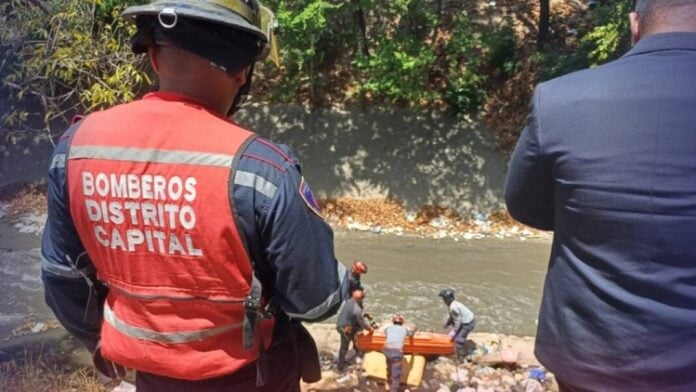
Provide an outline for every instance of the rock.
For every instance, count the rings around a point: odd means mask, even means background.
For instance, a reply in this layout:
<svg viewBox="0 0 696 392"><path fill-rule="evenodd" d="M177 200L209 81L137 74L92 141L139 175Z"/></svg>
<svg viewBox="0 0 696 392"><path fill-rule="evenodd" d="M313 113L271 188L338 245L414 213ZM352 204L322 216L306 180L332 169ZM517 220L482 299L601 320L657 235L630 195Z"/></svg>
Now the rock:
<svg viewBox="0 0 696 392"><path fill-rule="evenodd" d="M369 226L364 224L351 222L347 224L346 228L351 231L368 231L372 228Z"/></svg>
<svg viewBox="0 0 696 392"><path fill-rule="evenodd" d="M440 388L441 384L439 380L434 378L433 378L429 380L423 380L421 384L422 388L422 389L435 391Z"/></svg>
<svg viewBox="0 0 696 392"><path fill-rule="evenodd" d="M520 355L519 351L512 349L506 349L501 352L501 358L504 363L509 364L515 364L518 362Z"/></svg>
<svg viewBox="0 0 696 392"><path fill-rule="evenodd" d="M468 372L465 370L458 370L460 371L455 371L450 374L450 380L460 385L467 383L468 383Z"/></svg>
<svg viewBox="0 0 696 392"><path fill-rule="evenodd" d="M448 386L441 385L441 387L436 391L439 392L451 392L450 388L446 387Z"/></svg>
<svg viewBox="0 0 696 392"><path fill-rule="evenodd" d="M544 392L544 389L540 382L536 380L531 379L527 379L527 380L522 381L521 385L524 389L522 390L525 392Z"/></svg>
<svg viewBox="0 0 696 392"><path fill-rule="evenodd" d="M437 218L432 219L429 223L430 226L437 228L444 228L448 226L449 225L449 221L446 217L442 216L438 216Z"/></svg>
<svg viewBox="0 0 696 392"><path fill-rule="evenodd" d="M136 386L126 381L122 381L121 383L114 388L111 392L136 392Z"/></svg>
<svg viewBox="0 0 696 392"><path fill-rule="evenodd" d="M47 214L43 214L29 213L31 214L24 215L19 218L17 223L13 226L18 229L19 229L20 233L23 233L40 235L43 230L43 227L47 218Z"/></svg>
<svg viewBox="0 0 696 392"><path fill-rule="evenodd" d="M491 367L486 366L476 370L475 373L477 376L494 374L496 370Z"/></svg>
<svg viewBox="0 0 696 392"><path fill-rule="evenodd" d="M303 386L302 390L311 391L349 391L360 386L358 375L351 373L341 374L334 371L324 371L322 374L322 378L319 382Z"/></svg>
<svg viewBox="0 0 696 392"><path fill-rule="evenodd" d="M477 392L475 388L469 387L465 387L467 388L461 388L456 391L458 392Z"/></svg>
<svg viewBox="0 0 696 392"><path fill-rule="evenodd" d="M501 365L509 367L510 364L504 360L503 355L513 357L517 352L517 359L514 363L520 366L539 367L540 364L534 355L534 338L525 338L494 334L478 333L474 333L469 336L478 346L477 352L484 354L471 359L476 363L489 366L499 366Z"/></svg>
<svg viewBox="0 0 696 392"><path fill-rule="evenodd" d="M512 386L516 384L517 382L515 378L509 375L505 375L501 378L501 382L506 385L508 386Z"/></svg>

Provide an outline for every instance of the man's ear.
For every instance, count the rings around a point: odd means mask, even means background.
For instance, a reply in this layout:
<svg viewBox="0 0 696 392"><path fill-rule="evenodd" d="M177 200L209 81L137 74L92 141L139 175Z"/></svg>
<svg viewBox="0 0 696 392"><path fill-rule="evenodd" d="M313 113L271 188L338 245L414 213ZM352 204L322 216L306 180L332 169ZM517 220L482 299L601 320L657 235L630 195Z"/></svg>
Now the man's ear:
<svg viewBox="0 0 696 392"><path fill-rule="evenodd" d="M631 37L632 44L635 45L641 38L641 19L639 14L635 12L630 12L629 17L630 21Z"/></svg>
<svg viewBox="0 0 696 392"><path fill-rule="evenodd" d="M157 74L159 74L159 65L157 57L157 51L158 51L156 46L149 46L148 50L148 54L152 67Z"/></svg>
<svg viewBox="0 0 696 392"><path fill-rule="evenodd" d="M249 69L249 67L247 67L242 70L236 74L231 77L240 87L244 85L246 83L248 75Z"/></svg>

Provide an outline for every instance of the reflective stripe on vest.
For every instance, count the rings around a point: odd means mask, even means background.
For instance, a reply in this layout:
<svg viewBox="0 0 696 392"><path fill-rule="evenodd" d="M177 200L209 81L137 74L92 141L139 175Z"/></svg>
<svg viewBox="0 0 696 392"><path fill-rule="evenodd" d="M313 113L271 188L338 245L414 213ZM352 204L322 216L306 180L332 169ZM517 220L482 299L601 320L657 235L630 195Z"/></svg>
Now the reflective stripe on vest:
<svg viewBox="0 0 696 392"><path fill-rule="evenodd" d="M214 166L230 168L234 159L234 155L172 150L142 149L127 147L117 147L87 145L72 147L70 151L70 159L101 159L117 161L125 161L149 163L176 164Z"/></svg>
<svg viewBox="0 0 696 392"><path fill-rule="evenodd" d="M241 328L245 323L241 322L210 329L205 329L194 331L166 332L160 332L131 325L118 318L108 305L109 304L105 304L104 309L104 320L120 332L133 338L171 344L177 344L203 340L229 331L237 328Z"/></svg>
<svg viewBox="0 0 696 392"><path fill-rule="evenodd" d="M246 174L235 176L233 165L241 149L253 135L185 98L169 94L157 94L135 102L92 114L84 119L72 140L66 163L70 209L77 231L97 271L98 278L109 286L101 332L101 349L105 358L137 370L184 380L202 380L232 373L256 361L261 336L270 338L273 324L257 316L259 300L249 295L262 292L255 285L252 266L235 221L235 208L230 199L231 182L241 182L267 193L275 193L275 186ZM262 333L254 334L258 322Z"/></svg>

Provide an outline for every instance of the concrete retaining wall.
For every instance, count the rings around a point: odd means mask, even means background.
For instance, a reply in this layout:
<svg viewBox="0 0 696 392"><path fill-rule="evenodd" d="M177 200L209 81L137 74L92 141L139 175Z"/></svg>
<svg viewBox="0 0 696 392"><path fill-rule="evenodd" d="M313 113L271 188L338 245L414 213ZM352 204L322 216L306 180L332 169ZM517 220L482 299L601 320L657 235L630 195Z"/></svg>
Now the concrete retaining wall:
<svg viewBox="0 0 696 392"><path fill-rule="evenodd" d="M486 212L500 208L507 156L494 150L491 138L476 122L462 121L437 113L402 110L312 110L299 106L275 105L271 106L248 106L238 114L237 120L267 138L291 146L303 163L303 172L318 197L392 197L405 202L408 207L414 209L426 204L435 204L451 207L463 213L478 211ZM6 150L0 162L0 186L19 181L36 181L44 178L52 148L47 142L37 145L28 143ZM205 130L192 130L193 137Z"/></svg>

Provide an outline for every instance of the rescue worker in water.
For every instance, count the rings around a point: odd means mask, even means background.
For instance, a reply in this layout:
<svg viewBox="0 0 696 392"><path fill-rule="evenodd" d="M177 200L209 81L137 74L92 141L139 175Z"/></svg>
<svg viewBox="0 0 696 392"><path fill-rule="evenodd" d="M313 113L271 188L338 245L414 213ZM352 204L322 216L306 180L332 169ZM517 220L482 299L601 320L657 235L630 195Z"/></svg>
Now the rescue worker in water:
<svg viewBox="0 0 696 392"><path fill-rule="evenodd" d="M147 53L159 78L160 91L135 102L90 114L70 127L57 144L49 171L48 219L42 240L43 278L46 300L60 322L92 352L96 369L112 378L125 375L125 367L135 369L137 391L299 391L300 376L310 383L321 377L315 344L299 321L321 321L335 314L348 292L348 275L333 253L333 236L300 169L299 161L287 147L270 143L225 118L234 113L249 91L255 61L275 54L272 13L254 0L154 0L152 4L130 7L123 14L138 27L132 42L135 53Z"/></svg>

